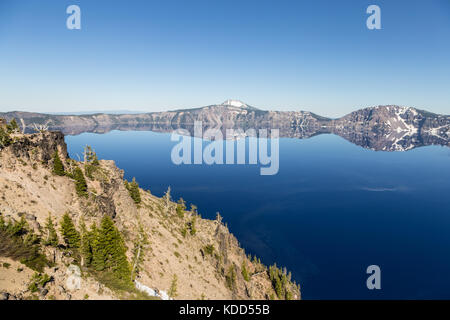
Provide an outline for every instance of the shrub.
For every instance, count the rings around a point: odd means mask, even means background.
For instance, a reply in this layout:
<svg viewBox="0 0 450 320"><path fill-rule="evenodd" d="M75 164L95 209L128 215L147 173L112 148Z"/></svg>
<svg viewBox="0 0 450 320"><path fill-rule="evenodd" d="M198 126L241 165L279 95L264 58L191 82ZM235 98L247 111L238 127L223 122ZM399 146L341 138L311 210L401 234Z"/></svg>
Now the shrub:
<svg viewBox="0 0 450 320"><path fill-rule="evenodd" d="M205 253L209 255L212 255L213 254L215 249L213 245L211 244L212 245L207 245L203 248Z"/></svg>
<svg viewBox="0 0 450 320"><path fill-rule="evenodd" d="M47 274L35 273L32 277L30 282L28 286L28 289L33 293L37 292L40 288L44 288L47 283L52 281L52 277L48 276Z"/></svg>
<svg viewBox="0 0 450 320"><path fill-rule="evenodd" d="M23 218L17 222L6 222L1 215L0 218L0 256L8 257L14 260L19 261L35 271L42 272L45 266L49 266L49 263L45 256L41 253L39 246L39 237L34 234L30 231L26 222Z"/></svg>

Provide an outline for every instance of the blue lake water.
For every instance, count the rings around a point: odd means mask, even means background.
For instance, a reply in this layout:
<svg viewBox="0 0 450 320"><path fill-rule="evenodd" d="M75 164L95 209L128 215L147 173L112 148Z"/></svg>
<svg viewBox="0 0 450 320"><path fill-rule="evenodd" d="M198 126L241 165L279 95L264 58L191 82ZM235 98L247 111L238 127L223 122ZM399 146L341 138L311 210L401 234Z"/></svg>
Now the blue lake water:
<svg viewBox="0 0 450 320"><path fill-rule="evenodd" d="M106 134L85 133L66 137L70 156L77 159L86 144L92 145L101 159L114 159L118 167L125 170L125 179L135 177L142 187L161 197L170 185L173 199L182 197L189 203L196 204L202 217L214 218L218 211L247 252L259 256L266 265L274 262L291 270L294 279L301 283L303 299L413 299L450 298L450 148L430 146L403 152L377 152L361 148L335 135L322 135L303 140L286 138L280 139L280 162L278 175L260 176L260 165L174 165L171 160L171 149L177 142L170 141L170 134L148 132L114 131ZM366 267L373 264L381 267L381 290L368 290L366 286Z"/></svg>

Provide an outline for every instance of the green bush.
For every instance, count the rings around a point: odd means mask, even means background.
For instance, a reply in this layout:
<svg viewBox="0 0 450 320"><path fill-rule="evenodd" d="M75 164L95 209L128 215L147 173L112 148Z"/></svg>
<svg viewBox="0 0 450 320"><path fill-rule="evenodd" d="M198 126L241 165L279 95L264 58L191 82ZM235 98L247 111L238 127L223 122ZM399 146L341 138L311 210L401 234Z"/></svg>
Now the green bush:
<svg viewBox="0 0 450 320"><path fill-rule="evenodd" d="M211 244L212 245L207 245L203 248L205 253L205 254L212 255L214 253L215 249L213 245Z"/></svg>
<svg viewBox="0 0 450 320"><path fill-rule="evenodd" d="M6 222L1 215L0 218L0 256L8 257L14 260L19 261L23 264L36 271L41 272L43 271L45 267L50 265L45 256L41 253L39 245L40 238L32 232L23 218L17 222Z"/></svg>
<svg viewBox="0 0 450 320"><path fill-rule="evenodd" d="M52 281L52 277L44 273L44 274L39 273L35 273L32 277L30 282L28 286L28 289L33 293L37 292L40 288L44 288L47 283Z"/></svg>

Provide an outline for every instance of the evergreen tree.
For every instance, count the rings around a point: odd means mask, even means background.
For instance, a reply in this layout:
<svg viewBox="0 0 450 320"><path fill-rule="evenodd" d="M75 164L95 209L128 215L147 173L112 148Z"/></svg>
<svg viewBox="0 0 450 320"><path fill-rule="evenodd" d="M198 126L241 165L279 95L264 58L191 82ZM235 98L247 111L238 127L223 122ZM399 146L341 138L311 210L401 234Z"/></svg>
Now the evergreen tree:
<svg viewBox="0 0 450 320"><path fill-rule="evenodd" d="M72 219L71 218L67 212L66 212L63 217L61 221L61 231L65 244L70 248L79 248L80 246L80 235L78 231L76 229Z"/></svg>
<svg viewBox="0 0 450 320"><path fill-rule="evenodd" d="M58 245L59 239L58 241L58 237L53 221L51 216L49 213L46 224L47 233L47 237L44 244L55 247Z"/></svg>
<svg viewBox="0 0 450 320"><path fill-rule="evenodd" d="M99 230L95 224L92 224L87 238L88 242L88 246L85 252L85 257L89 263L88 262L88 266L92 266L96 270L102 270L105 268L105 264L103 252L100 248L99 243Z"/></svg>
<svg viewBox="0 0 450 320"><path fill-rule="evenodd" d="M138 204L141 202L141 198L140 193L139 186L134 177L133 178L131 183L125 180L125 185L128 190L131 197L136 204Z"/></svg>
<svg viewBox="0 0 450 320"><path fill-rule="evenodd" d="M249 281L250 279L250 277L246 266L246 262L244 261L242 264L242 275L245 281Z"/></svg>
<svg viewBox="0 0 450 320"><path fill-rule="evenodd" d="M90 179L93 180L94 178L93 174L97 169L99 165L99 162L96 154L91 147L87 145L84 150L83 155L84 153L84 168L86 176Z"/></svg>
<svg viewBox="0 0 450 320"><path fill-rule="evenodd" d="M64 167L62 162L59 156L58 151L56 151L53 156L53 173L59 176L64 176L65 174Z"/></svg>
<svg viewBox="0 0 450 320"><path fill-rule="evenodd" d="M191 221L192 222L188 223L189 229L190 229L190 233L191 235L195 235L197 230L196 229L196 216L194 216Z"/></svg>
<svg viewBox="0 0 450 320"><path fill-rule="evenodd" d="M79 167L76 167L74 170L73 176L75 180L75 184L77 195L81 197L87 197L88 193L87 192L87 184L82 171Z"/></svg>
<svg viewBox="0 0 450 320"><path fill-rule="evenodd" d="M0 147L6 147L11 144L12 140L8 132L3 129L5 128L0 127Z"/></svg>
<svg viewBox="0 0 450 320"><path fill-rule="evenodd" d="M178 217L182 218L184 217L184 213L186 209L186 205L184 200L182 199L184 198L180 198L178 201L177 205L176 210Z"/></svg>
<svg viewBox="0 0 450 320"><path fill-rule="evenodd" d="M98 158L95 152L92 148L91 146L87 145L86 146L83 153L85 163L92 164L90 165L98 166L99 164Z"/></svg>
<svg viewBox="0 0 450 320"><path fill-rule="evenodd" d="M233 265L232 264L229 268L227 273L225 277L227 286L229 289L234 291L236 288L236 277L235 266Z"/></svg>
<svg viewBox="0 0 450 320"><path fill-rule="evenodd" d="M8 133L12 133L18 131L19 129L19 127L16 120L15 119L14 117L7 126L7 129Z"/></svg>
<svg viewBox="0 0 450 320"><path fill-rule="evenodd" d="M178 279L176 274L174 274L168 294L171 298L173 298L177 296L177 281Z"/></svg>
<svg viewBox="0 0 450 320"><path fill-rule="evenodd" d="M133 252L133 257L132 278L134 279L137 274L139 274L141 266L144 260L146 246L149 244L147 235L146 235L142 226L139 226L139 233L137 238L134 243Z"/></svg>
<svg viewBox="0 0 450 320"><path fill-rule="evenodd" d="M88 230L87 229L86 225L83 218L81 218L80 223L80 246L81 254L83 259L82 262L82 266L84 266L89 267L92 261L92 252L91 243Z"/></svg>
<svg viewBox="0 0 450 320"><path fill-rule="evenodd" d="M119 231L115 226L113 221L109 216L105 215L102 219L100 229L98 233L98 242L95 249L94 254L95 267L97 271L107 270L111 271L116 278L126 283L131 283L131 270L126 255L126 247Z"/></svg>

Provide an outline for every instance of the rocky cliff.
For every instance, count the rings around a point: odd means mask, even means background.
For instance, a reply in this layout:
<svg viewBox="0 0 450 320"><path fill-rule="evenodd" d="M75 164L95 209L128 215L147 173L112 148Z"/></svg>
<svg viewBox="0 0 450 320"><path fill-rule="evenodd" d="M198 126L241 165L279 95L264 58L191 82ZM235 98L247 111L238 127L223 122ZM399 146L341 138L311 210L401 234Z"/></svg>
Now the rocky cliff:
<svg viewBox="0 0 450 320"><path fill-rule="evenodd" d="M249 258L219 216L214 220L202 219L195 206L189 207L171 200L170 191L162 198L152 195L150 191L138 189L139 201L136 200L136 189L131 193L130 183L123 182L123 172L110 160L78 162L68 157L63 135L58 132L43 131L33 134L11 133L11 143L0 150L0 299L126 299L151 298L148 293L155 293L153 298L210 299L300 299L300 290L287 273L275 267L266 268L257 258ZM70 247L62 235L61 220L66 213L81 234L84 226L99 225L106 215L112 218L124 241L128 263L133 272L132 279L139 290L118 288L105 279L100 272L88 267L81 250ZM49 236L48 217L54 220L58 241L52 245L45 241ZM75 173L79 168L82 173L87 185L86 194L80 194ZM55 170L56 154L63 165L64 175ZM70 284L74 278L79 279L78 285ZM25 250L27 245L35 251Z"/></svg>

